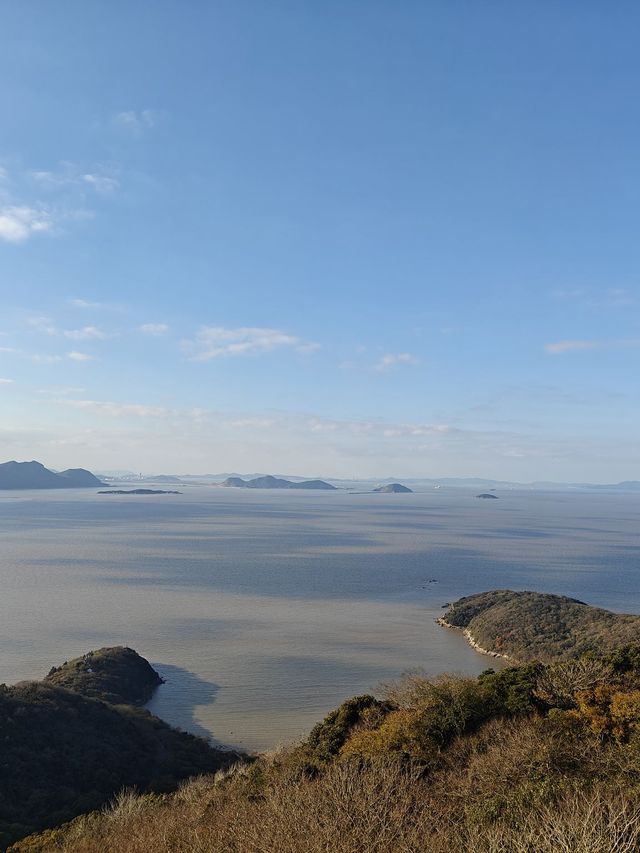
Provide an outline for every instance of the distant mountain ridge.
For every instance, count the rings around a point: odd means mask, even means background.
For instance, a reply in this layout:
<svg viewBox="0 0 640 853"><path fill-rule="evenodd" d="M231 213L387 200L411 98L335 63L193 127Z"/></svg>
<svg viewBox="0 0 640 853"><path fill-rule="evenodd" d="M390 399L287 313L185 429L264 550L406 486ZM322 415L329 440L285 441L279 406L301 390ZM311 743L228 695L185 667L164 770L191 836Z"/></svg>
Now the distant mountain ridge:
<svg viewBox="0 0 640 853"><path fill-rule="evenodd" d="M10 461L0 464L0 490L87 488L107 485L86 469L78 468L70 469L60 472L51 471L37 461L23 462Z"/></svg>
<svg viewBox="0 0 640 853"><path fill-rule="evenodd" d="M299 489L322 490L335 490L336 487L322 480L308 480L296 482L268 475L248 480L244 480L239 477L229 477L220 484L224 487L258 489Z"/></svg>

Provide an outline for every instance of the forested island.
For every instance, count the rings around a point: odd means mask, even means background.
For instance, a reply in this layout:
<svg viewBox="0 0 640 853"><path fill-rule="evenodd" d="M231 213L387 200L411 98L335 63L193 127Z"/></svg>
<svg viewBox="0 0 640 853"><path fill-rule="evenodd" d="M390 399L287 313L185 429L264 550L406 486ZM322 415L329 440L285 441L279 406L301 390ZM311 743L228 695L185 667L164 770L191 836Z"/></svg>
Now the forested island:
<svg viewBox="0 0 640 853"><path fill-rule="evenodd" d="M476 853L639 850L640 846L640 651L636 617L615 615L567 597L502 590L469 596L453 604L446 616L458 628L485 626L485 643L504 636L510 652L526 662L496 671L490 668L477 677L410 675L372 695L354 696L328 715L298 744L253 758L212 750L205 742L174 730L145 712L113 701L140 701L160 678L134 651L120 648L97 650L51 671L45 682L3 688L0 697L6 774L0 776L4 843L39 825L52 827L16 842L10 851L81 853L200 850L215 853L327 853L415 851ZM56 827L63 820L107 802L123 785L139 789L112 799L111 805ZM532 659L527 630L541 630L540 646L549 660ZM153 793L173 790L186 775L195 777L173 793ZM210 775L217 767L228 767L224 775Z"/></svg>
<svg viewBox="0 0 640 853"><path fill-rule="evenodd" d="M231 488L264 489L297 489L320 490L335 490L336 487L322 480L315 479L311 480L293 481L268 475L247 480L237 477L229 477L220 484L222 487Z"/></svg>
<svg viewBox="0 0 640 853"><path fill-rule="evenodd" d="M374 492L379 493L412 493L413 490L403 485L404 484L393 482L373 489Z"/></svg>
<svg viewBox="0 0 640 853"><path fill-rule="evenodd" d="M621 646L640 641L640 616L614 613L568 597L527 591L495 590L462 598L453 604L439 621L445 626L462 629L471 644L488 654L498 655L517 662L536 660L547 661L579 657L588 653L609 652Z"/></svg>

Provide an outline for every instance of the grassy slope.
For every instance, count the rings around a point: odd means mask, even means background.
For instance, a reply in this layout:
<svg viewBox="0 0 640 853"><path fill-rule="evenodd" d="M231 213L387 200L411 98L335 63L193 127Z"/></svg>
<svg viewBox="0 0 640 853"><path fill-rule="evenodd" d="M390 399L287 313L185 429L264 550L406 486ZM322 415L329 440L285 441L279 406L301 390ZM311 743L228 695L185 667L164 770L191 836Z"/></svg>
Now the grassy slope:
<svg viewBox="0 0 640 853"><path fill-rule="evenodd" d="M413 676L380 701L362 696L346 702L316 727L305 743L220 778L200 777L169 797L122 796L110 810L79 818L68 826L23 841L14 848L21 853L101 853L107 849L127 853L313 853L452 853L557 853L558 849L580 853L631 853L640 850L640 649L635 647L606 660L544 666L536 664L485 673L477 679L447 677L432 681Z"/></svg>
<svg viewBox="0 0 640 853"><path fill-rule="evenodd" d="M547 661L577 657L587 652L601 652L638 641L640 637L640 616L617 614L566 597L532 592L515 592L508 590L498 590L465 597L454 603L443 617L448 624L467 630L476 642L484 649L505 655L514 661L540 660Z"/></svg>

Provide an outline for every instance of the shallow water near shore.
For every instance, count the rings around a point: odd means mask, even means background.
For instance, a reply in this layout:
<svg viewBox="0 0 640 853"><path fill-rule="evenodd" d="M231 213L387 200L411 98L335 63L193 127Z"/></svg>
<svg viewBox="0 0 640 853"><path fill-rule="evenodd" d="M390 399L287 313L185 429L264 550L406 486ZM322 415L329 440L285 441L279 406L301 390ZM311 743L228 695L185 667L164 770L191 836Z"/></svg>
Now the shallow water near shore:
<svg viewBox="0 0 640 853"><path fill-rule="evenodd" d="M92 491L0 492L0 683L43 677L51 666L102 645L128 644L150 660L166 680L148 707L171 723L224 744L261 751L298 738L343 698L373 690L408 670L476 672L501 664L472 650L461 634L435 625L443 604L466 594L494 588L531 589L565 594L614 610L640 613L640 494L504 491L496 501L478 501L471 490L453 489L402 495L227 490L213 487L181 487L183 495L101 496Z"/></svg>

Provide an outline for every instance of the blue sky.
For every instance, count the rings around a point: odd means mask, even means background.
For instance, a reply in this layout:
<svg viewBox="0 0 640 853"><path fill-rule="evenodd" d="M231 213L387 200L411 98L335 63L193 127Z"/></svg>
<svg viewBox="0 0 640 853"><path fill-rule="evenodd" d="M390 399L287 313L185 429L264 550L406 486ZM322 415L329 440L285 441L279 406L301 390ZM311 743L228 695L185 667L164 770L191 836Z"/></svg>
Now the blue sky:
<svg viewBox="0 0 640 853"><path fill-rule="evenodd" d="M4 3L0 43L2 130L0 137L0 438L3 458L37 458L49 465L178 472L269 471L332 476L456 476L597 481L640 479L638 372L640 365L640 56L637 45L640 10L633 3L553 2L197 2L55 2Z"/></svg>

